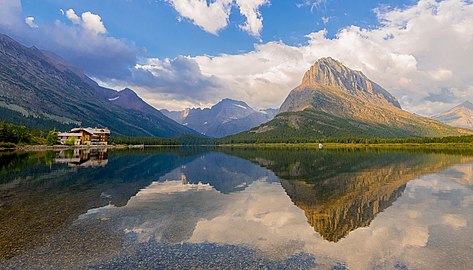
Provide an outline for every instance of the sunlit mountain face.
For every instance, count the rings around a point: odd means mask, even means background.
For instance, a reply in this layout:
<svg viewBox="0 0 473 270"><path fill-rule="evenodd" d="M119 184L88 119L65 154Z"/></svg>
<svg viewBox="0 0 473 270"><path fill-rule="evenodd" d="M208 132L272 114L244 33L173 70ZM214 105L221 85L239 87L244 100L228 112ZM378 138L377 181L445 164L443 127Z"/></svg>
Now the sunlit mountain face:
<svg viewBox="0 0 473 270"><path fill-rule="evenodd" d="M473 216L469 210L473 193L471 182L473 155L467 151L446 153L369 151L363 150L328 151L324 150L273 150L186 148L110 151L106 153L70 152L1 155L1 216L0 266L8 268L19 266L26 268L48 266L79 268L155 267L168 268L177 263L181 266L216 269L222 266L255 268L260 265L271 268L310 269L341 267L360 269L372 268L391 269L397 267L443 269L450 267L447 258L455 257L462 266L471 265L468 242L471 237ZM34 195L39 190L42 196Z"/></svg>
<svg viewBox="0 0 473 270"><path fill-rule="evenodd" d="M441 113L433 117L433 118L453 126L469 129L473 129L473 105L470 101L466 101L459 105L454 107L447 111Z"/></svg>

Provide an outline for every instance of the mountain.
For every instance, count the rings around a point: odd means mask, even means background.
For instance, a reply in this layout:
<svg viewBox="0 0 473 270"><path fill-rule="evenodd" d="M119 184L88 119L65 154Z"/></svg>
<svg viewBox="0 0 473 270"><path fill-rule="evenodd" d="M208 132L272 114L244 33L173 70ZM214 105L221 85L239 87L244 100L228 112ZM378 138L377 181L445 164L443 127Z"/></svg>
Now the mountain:
<svg viewBox="0 0 473 270"><path fill-rule="evenodd" d="M467 101L447 111L433 117L435 119L449 125L462 128L473 129L473 103Z"/></svg>
<svg viewBox="0 0 473 270"><path fill-rule="evenodd" d="M181 111L174 111L162 110L163 113L170 118L209 137L214 137L218 138L248 130L258 126L274 118L278 111L277 109L270 109L259 111L252 108L244 102L230 99L224 99L212 107L203 109L199 108L188 109Z"/></svg>
<svg viewBox="0 0 473 270"><path fill-rule="evenodd" d="M112 130L112 135L121 136L146 136L173 137L182 134L197 134L196 132L173 121L145 102L130 89L117 91L101 87L79 70L69 65L57 55L49 52L44 52L34 47L28 48L22 45L5 35L0 35L0 121L5 121L37 128L67 130L76 126L107 127Z"/></svg>
<svg viewBox="0 0 473 270"><path fill-rule="evenodd" d="M321 58L304 74L301 84L292 90L280 108L280 112L275 119L248 132L235 136L235 138L261 140L269 139L274 140L315 138L346 137L431 137L453 135L472 134L469 131L452 127L432 119L415 115L401 109L399 102L390 93L374 82L368 79L362 72L352 70L332 58Z"/></svg>

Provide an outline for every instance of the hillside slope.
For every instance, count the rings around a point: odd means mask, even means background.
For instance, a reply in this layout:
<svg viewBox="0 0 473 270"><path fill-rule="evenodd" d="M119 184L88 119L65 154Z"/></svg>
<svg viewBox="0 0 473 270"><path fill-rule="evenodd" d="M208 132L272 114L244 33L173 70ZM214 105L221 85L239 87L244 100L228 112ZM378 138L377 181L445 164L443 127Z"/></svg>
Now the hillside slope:
<svg viewBox="0 0 473 270"><path fill-rule="evenodd" d="M5 121L37 128L65 130L75 126L107 127L112 130L112 135L125 136L147 136L170 137L177 136L181 134L197 134L196 132L177 123L168 118L156 109L146 103L131 90L117 91L101 87L85 75L73 67L69 67L67 63L54 54L43 52L34 47L28 49L7 36L0 34L0 121Z"/></svg>
<svg viewBox="0 0 473 270"><path fill-rule="evenodd" d="M452 126L463 128L472 129L473 131L473 103L467 101L447 111L433 117L435 119L442 122Z"/></svg>

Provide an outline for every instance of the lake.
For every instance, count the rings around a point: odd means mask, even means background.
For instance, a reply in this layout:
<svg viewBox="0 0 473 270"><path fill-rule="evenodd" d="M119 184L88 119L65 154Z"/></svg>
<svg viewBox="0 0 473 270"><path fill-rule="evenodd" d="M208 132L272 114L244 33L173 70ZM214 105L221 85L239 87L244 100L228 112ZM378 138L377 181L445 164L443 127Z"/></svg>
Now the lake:
<svg viewBox="0 0 473 270"><path fill-rule="evenodd" d="M54 152L0 152L0 269L398 269L473 269L473 154L469 151L406 151L356 150L205 148L149 148L129 150L81 150Z"/></svg>

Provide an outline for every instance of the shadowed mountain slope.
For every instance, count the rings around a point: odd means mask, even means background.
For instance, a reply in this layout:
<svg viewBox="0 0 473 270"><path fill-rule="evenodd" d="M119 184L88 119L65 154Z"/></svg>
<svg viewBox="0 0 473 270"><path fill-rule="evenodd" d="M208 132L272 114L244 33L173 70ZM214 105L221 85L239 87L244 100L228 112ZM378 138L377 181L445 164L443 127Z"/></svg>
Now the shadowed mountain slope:
<svg viewBox="0 0 473 270"><path fill-rule="evenodd" d="M196 132L173 121L145 102L130 89L117 91L101 87L96 83L78 70L70 66L58 56L48 52L43 52L34 47L30 48L23 46L7 36L0 34L0 121L5 121L37 128L64 130L77 126L106 127L111 129L113 135L130 136L147 136L170 137L177 136L181 134L197 134Z"/></svg>

